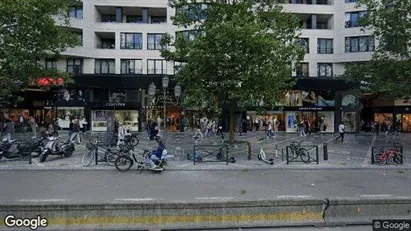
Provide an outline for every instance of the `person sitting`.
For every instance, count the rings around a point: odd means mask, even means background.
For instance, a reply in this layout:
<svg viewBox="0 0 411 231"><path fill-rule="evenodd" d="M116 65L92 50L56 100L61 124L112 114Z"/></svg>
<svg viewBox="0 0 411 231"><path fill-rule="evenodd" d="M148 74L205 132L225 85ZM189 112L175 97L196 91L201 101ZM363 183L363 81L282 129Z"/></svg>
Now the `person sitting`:
<svg viewBox="0 0 411 231"><path fill-rule="evenodd" d="M162 170L162 168L158 165L160 162L162 158L162 154L165 148L165 146L163 142L158 138L156 136L155 140L157 141L158 145L157 149L156 149L152 151L150 156L149 156L150 170Z"/></svg>

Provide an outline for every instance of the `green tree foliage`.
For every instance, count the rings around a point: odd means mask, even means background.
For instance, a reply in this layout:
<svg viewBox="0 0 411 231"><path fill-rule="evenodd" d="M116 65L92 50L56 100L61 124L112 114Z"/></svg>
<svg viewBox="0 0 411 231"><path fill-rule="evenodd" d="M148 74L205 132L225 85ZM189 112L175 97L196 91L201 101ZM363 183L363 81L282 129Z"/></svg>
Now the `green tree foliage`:
<svg viewBox="0 0 411 231"><path fill-rule="evenodd" d="M379 1L371 0L359 0L358 6L366 6L368 9L366 16L361 19L361 23L365 25L365 29L371 29L374 35L380 42L376 49L370 62L356 63L351 63L346 66L346 71L345 76L347 80L353 82L356 89L365 92L388 94L395 97L407 95L411 94L411 61L410 57L411 39L411 1L407 0L383 0Z"/></svg>
<svg viewBox="0 0 411 231"><path fill-rule="evenodd" d="M220 0L198 2L194 0L173 0L171 4L176 10L176 14L172 19L174 25L178 26L180 31L189 30L196 39L190 39L182 33L163 36L162 46L171 48L162 50L162 56L167 60L183 61L185 65L181 67L176 75L177 80L184 86L188 97L187 104L191 106L196 106L211 111L221 111L223 105L230 105L230 141L234 140L235 113L236 107L243 107L263 101L267 105L274 105L281 90L288 89L294 84L291 78L292 64L301 60L304 54L304 49L298 44L298 20L291 14L284 12L281 6L274 1L269 0L265 1L249 0L226 1Z"/></svg>
<svg viewBox="0 0 411 231"><path fill-rule="evenodd" d="M71 0L1 0L0 5L0 100L4 101L8 101L10 96L36 83L38 79L46 76L54 80L58 78L63 78L66 83L71 81L68 74L55 70L46 70L43 63L39 62L40 58L45 57L56 57L68 47L72 47L78 43L78 37L66 29L69 24L67 11L69 6L76 3ZM56 25L53 15L60 15L56 16L62 23L60 27Z"/></svg>

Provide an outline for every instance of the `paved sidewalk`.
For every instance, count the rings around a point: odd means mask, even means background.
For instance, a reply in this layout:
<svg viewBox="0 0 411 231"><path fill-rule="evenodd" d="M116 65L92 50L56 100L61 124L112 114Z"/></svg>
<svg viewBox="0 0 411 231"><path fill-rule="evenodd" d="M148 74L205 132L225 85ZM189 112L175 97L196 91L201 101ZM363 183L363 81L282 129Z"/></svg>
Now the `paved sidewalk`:
<svg viewBox="0 0 411 231"><path fill-rule="evenodd" d="M347 134L344 142L335 140L337 134L315 134L301 137L294 133L277 133L275 138L266 140L264 148L268 158L274 158L274 164L272 166L256 159L260 149L258 142L259 138L265 137L265 133L261 132L250 132L241 136L236 135L237 140L245 140L251 142L252 160L247 161L248 149L245 144L237 145L229 149L229 156L233 156L237 159L236 163L229 163L227 166L225 162L201 163L194 164L185 158L187 153L193 154L194 141L192 138L192 133L167 133L166 141L168 153L173 156L168 163L167 170L189 171L202 170L243 170L274 169L357 169L369 168L398 169L411 169L411 134L403 134L399 137L374 136L366 135L357 136L353 134ZM86 151L85 144L85 140L81 145L76 145L76 150L72 157L68 158L62 158L55 156L50 156L45 163L39 163L38 158L33 158L33 164L29 165L27 162L17 161L12 162L0 160L0 170L16 170L20 169L31 170L97 170L112 169L114 168L104 163L94 164L88 167L83 167L81 161L82 157ZM394 142L401 142L404 147L405 165L393 166L381 166L371 165L371 146L387 145L390 146ZM314 163L306 164L299 162L286 163L286 147L292 141L303 141L304 146L318 147L319 153L319 164ZM141 153L143 149L156 149L156 143L147 139L144 133L139 134L140 141L136 151ZM199 145L217 145L222 140L218 137L210 137L199 140ZM323 161L323 143L327 143L328 149L329 160ZM309 151L311 156L315 158L315 150L317 149L313 148ZM63 140L68 138L66 132L62 132L61 136ZM204 149L211 151L218 149L218 147L209 147ZM215 160L214 156L207 160ZM25 139L31 139L26 136ZM102 154L105 150L101 150ZM228 133L226 137L228 140Z"/></svg>

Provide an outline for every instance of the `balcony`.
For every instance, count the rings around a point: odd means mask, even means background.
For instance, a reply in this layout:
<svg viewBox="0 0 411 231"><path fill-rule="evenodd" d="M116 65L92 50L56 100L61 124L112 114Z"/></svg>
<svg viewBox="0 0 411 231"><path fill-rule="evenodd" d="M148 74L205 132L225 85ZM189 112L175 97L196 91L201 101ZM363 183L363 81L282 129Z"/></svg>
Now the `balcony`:
<svg viewBox="0 0 411 231"><path fill-rule="evenodd" d="M96 6L97 11L98 13L96 19L97 22L112 23L133 23L154 24L160 24L167 23L167 8L153 8L131 7L126 7L104 6Z"/></svg>
<svg viewBox="0 0 411 231"><path fill-rule="evenodd" d="M300 25L302 29L312 29L329 30L333 29L332 20L331 20L333 16L332 15L324 14L317 15L303 14L297 14L297 15L300 19Z"/></svg>
<svg viewBox="0 0 411 231"><path fill-rule="evenodd" d="M313 4L313 0L288 0L288 3L291 4L299 4L316 5L333 5L333 1L331 0L316 0L316 2L317 3Z"/></svg>
<svg viewBox="0 0 411 231"><path fill-rule="evenodd" d="M96 48L101 49L115 49L115 33L101 32L95 32L96 44Z"/></svg>

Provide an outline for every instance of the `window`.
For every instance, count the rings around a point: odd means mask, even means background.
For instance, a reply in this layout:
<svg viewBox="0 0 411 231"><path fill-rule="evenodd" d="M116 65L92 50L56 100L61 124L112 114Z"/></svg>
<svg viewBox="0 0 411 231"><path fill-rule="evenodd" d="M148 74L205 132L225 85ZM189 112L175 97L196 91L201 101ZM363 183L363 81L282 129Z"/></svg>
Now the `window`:
<svg viewBox="0 0 411 231"><path fill-rule="evenodd" d="M142 49L142 34L140 33L121 33L121 49Z"/></svg>
<svg viewBox="0 0 411 231"><path fill-rule="evenodd" d="M115 74L115 60L111 59L96 59L95 62L95 73L98 74Z"/></svg>
<svg viewBox="0 0 411 231"><path fill-rule="evenodd" d="M82 33L76 33L77 38L78 42L78 44L79 46L83 46L83 37Z"/></svg>
<svg viewBox="0 0 411 231"><path fill-rule="evenodd" d="M141 74L142 72L142 60L140 59L122 59L121 62L121 74Z"/></svg>
<svg viewBox="0 0 411 231"><path fill-rule="evenodd" d="M83 72L83 59L67 59L67 71L68 73L79 74Z"/></svg>
<svg viewBox="0 0 411 231"><path fill-rule="evenodd" d="M184 38L190 40L188 41L193 41L197 36L201 35L201 32L197 30L186 30L188 31L184 31L176 32L176 37L180 35L182 35Z"/></svg>
<svg viewBox="0 0 411 231"><path fill-rule="evenodd" d="M305 48L305 53L308 54L309 52L309 38L300 38L299 42L302 47Z"/></svg>
<svg viewBox="0 0 411 231"><path fill-rule="evenodd" d="M317 53L320 54L333 54L333 39L318 39L317 42Z"/></svg>
<svg viewBox="0 0 411 231"><path fill-rule="evenodd" d="M318 76L321 77L332 77L333 75L333 64L331 63L319 63L317 64L317 68Z"/></svg>
<svg viewBox="0 0 411 231"><path fill-rule="evenodd" d="M308 77L309 75L309 64L307 63L299 63L298 65L297 63L296 70L296 76L301 77Z"/></svg>
<svg viewBox="0 0 411 231"><path fill-rule="evenodd" d="M147 44L147 49L150 50L159 50L161 49L161 45L160 44L163 34L149 34L147 35L148 39Z"/></svg>
<svg viewBox="0 0 411 231"><path fill-rule="evenodd" d="M102 15L102 22L116 22L116 15Z"/></svg>
<svg viewBox="0 0 411 231"><path fill-rule="evenodd" d="M180 69L185 65L187 64L185 62L175 61L174 64L174 74L178 73L179 69Z"/></svg>
<svg viewBox="0 0 411 231"><path fill-rule="evenodd" d="M53 59L46 59L45 61L46 63L45 68L49 70L57 70L57 60Z"/></svg>
<svg viewBox="0 0 411 231"><path fill-rule="evenodd" d="M358 1L359 0L345 0L345 3L354 3Z"/></svg>
<svg viewBox="0 0 411 231"><path fill-rule="evenodd" d="M361 11L359 12L355 12L345 13L345 28L357 27L362 26L360 22L361 18L365 16L366 12L367 11Z"/></svg>
<svg viewBox="0 0 411 231"><path fill-rule="evenodd" d="M167 21L167 17L161 16L151 16L151 24L157 24L166 23Z"/></svg>
<svg viewBox="0 0 411 231"><path fill-rule="evenodd" d="M362 36L358 37L346 37L345 40L345 52L369 52L374 51L374 37L372 36Z"/></svg>
<svg viewBox="0 0 411 231"><path fill-rule="evenodd" d="M74 7L70 7L68 11L68 16L72 18L81 18L82 20L83 16L83 10L81 6L72 6Z"/></svg>
<svg viewBox="0 0 411 231"><path fill-rule="evenodd" d="M167 72L167 65L165 60L147 60L147 74L166 74Z"/></svg>
<svg viewBox="0 0 411 231"><path fill-rule="evenodd" d="M205 16L204 10L206 10L208 6L207 4L198 4L197 6L190 9L187 8L189 7L177 7L176 10L176 15L181 14L187 12L188 16L191 20L195 19L197 14L199 14L199 20L203 20L206 19L206 14Z"/></svg>
<svg viewBox="0 0 411 231"><path fill-rule="evenodd" d="M105 49L115 49L115 40L111 39L102 39L100 44L97 45L98 48Z"/></svg>
<svg viewBox="0 0 411 231"><path fill-rule="evenodd" d="M127 17L126 15L126 23L143 23L142 16L132 16L128 15Z"/></svg>

